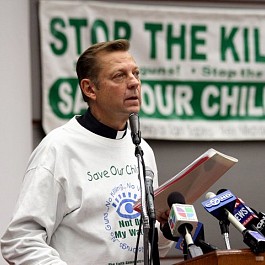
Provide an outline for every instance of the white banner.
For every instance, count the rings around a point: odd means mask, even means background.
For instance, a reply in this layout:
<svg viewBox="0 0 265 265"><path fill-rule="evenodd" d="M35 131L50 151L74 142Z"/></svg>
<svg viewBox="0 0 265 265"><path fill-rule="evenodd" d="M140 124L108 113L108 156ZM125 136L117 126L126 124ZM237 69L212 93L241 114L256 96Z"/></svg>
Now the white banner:
<svg viewBox="0 0 265 265"><path fill-rule="evenodd" d="M166 7L149 5L119 4L94 1L45 1L41 0L39 14L40 21L43 93L43 126L46 133L64 123L75 114L83 113L87 107L83 101L76 77L75 66L77 58L89 46L97 42L121 38L127 38L131 43L131 51L141 69L142 90L141 129L143 138L181 140L265 140L265 10L188 8L172 6Z"/></svg>

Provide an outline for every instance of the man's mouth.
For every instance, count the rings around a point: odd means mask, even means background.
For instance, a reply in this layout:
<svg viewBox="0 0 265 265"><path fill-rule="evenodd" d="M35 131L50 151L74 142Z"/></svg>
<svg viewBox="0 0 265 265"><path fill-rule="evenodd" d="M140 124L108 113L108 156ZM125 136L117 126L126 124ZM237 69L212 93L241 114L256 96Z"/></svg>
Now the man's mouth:
<svg viewBox="0 0 265 265"><path fill-rule="evenodd" d="M133 97L129 97L125 100L138 100L138 97L136 96L131 96Z"/></svg>

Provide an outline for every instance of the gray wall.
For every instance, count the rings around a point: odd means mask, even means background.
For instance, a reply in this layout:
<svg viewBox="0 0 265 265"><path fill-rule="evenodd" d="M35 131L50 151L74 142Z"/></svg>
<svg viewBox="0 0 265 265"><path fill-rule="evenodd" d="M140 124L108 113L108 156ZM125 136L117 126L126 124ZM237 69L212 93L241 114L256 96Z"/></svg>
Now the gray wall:
<svg viewBox="0 0 265 265"><path fill-rule="evenodd" d="M1 219L0 226L0 234L2 235L11 217L16 201L26 165L30 154L32 150L32 128L31 105L31 89L30 66L30 52L29 21L29 4L27 0L14 0L10 1L0 1L0 89L1 93L0 116L0 195L0 215ZM7 264L0 254L0 264Z"/></svg>
<svg viewBox="0 0 265 265"><path fill-rule="evenodd" d="M214 148L221 152L238 158L239 162L220 179L210 190L216 192L221 188L228 188L238 196L245 200L248 205L254 208L258 211L265 211L263 188L265 187L265 163L264 161L265 153L264 149L265 145L264 141L242 142L199 142L169 141L147 140L154 149L157 160L161 183L176 174L209 148ZM24 137L33 141L33 146L36 146L44 135L41 126L39 122L41 118L41 98L39 44L37 12L37 0L29 0L29 17L31 65L30 74L31 74L30 80L32 89L32 115L34 122L32 127L29 123L31 117L28 116L19 127L26 131ZM18 153L15 149L11 149L11 153L9 157L13 156L16 161L16 166L19 165L16 172L14 172L13 162L5 165L6 171L4 175L1 175L1 183L5 183L5 193L1 184L1 193L6 195L2 200L1 204L2 214L8 218L11 214L11 210L3 207L6 198L10 195L11 205L13 206L23 170L22 164L26 166L26 161L28 157L28 149L32 149L30 143L25 146L20 147L21 139L17 136L23 133L19 131L17 135L13 138L9 135L9 140L16 139L15 147L23 148L24 154ZM222 249L225 247L219 228L218 221L204 211L200 204L204 199L203 195L195 204L196 211L200 222L204 223L206 239ZM14 106L14 98L19 97L18 103L27 107L30 95L27 92L30 85L26 84L23 86L10 83L10 80L6 80L5 86L14 87L23 91L23 95L18 94L17 90L12 92L10 96L10 102L6 102L10 106ZM242 236L231 226L230 231L232 248L241 248L246 247L242 241ZM23 24L23 35L28 32L24 30L27 26L27 19L22 25L19 17L14 15L12 18L21 28ZM10 151L10 145L4 143L2 152ZM17 114L22 115L18 105L13 116ZM14 128L7 128L6 133L14 132ZM169 255L179 254L173 248ZM14 68L16 73L23 70L21 64L19 69ZM10 17L9 13L2 12L6 19ZM4 1L8 3L21 2L27 2L17 0L15 1ZM190 5L195 4L187 0L185 4ZM28 16L27 9L22 16ZM11 59L17 59L17 53ZM33 127L33 138L30 130ZM164 1L156 1L160 5ZM21 3L18 8L13 10L20 10ZM19 65L13 62L14 66L18 67ZM25 47L24 51L29 52ZM201 5L198 1L196 5ZM235 9L237 4L233 4ZM3 225L6 225L6 219ZM172 0L170 4L174 4ZM30 66L28 62L26 66ZM3 125L1 128L7 127Z"/></svg>

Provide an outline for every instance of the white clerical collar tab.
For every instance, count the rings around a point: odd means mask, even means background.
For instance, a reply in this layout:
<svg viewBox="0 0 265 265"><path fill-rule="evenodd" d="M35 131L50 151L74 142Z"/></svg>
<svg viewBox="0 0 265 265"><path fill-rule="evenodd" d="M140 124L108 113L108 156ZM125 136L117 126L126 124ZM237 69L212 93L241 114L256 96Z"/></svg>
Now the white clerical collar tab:
<svg viewBox="0 0 265 265"><path fill-rule="evenodd" d="M122 130L124 131L117 131L116 139L121 139L125 136L126 132L126 130Z"/></svg>

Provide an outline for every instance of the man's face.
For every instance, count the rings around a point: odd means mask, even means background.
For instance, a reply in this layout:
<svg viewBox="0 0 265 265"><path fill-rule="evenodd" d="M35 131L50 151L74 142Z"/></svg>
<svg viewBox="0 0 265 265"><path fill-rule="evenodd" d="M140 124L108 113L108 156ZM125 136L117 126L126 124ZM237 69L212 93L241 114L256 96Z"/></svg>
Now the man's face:
<svg viewBox="0 0 265 265"><path fill-rule="evenodd" d="M96 95L93 106L93 114L102 122L107 125L109 125L114 121L123 121L128 119L129 114L135 112L139 112L141 103L141 86L139 76L139 69L129 52L123 51L116 51L110 53L102 52L98 55L100 67L100 71L97 80L98 80L98 84L95 90Z"/></svg>

